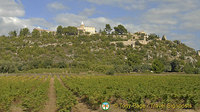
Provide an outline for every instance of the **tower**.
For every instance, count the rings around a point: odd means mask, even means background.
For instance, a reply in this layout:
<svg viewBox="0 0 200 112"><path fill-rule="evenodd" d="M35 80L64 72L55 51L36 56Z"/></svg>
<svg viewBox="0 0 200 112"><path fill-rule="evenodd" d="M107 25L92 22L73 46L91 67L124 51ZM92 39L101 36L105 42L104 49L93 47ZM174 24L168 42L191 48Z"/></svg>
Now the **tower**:
<svg viewBox="0 0 200 112"><path fill-rule="evenodd" d="M81 25L82 26L84 26L84 22L82 20Z"/></svg>

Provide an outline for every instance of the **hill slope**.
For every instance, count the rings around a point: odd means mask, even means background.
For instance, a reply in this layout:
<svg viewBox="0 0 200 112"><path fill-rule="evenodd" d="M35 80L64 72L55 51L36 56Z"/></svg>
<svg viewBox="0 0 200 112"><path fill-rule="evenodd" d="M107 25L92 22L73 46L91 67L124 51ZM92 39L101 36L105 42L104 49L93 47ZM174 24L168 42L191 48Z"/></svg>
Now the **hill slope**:
<svg viewBox="0 0 200 112"><path fill-rule="evenodd" d="M112 36L101 36L97 35L87 36L63 36L60 38L53 35L47 34L45 35L41 35L38 39L30 36L26 37L0 37L0 72L12 72L25 71L33 69L44 68L66 68L70 71L74 71L78 72L85 71L93 71L103 73L112 74L115 72L121 73L134 72L148 72L153 70L156 71L157 69L152 68L152 64L153 64L155 60L159 60L165 67L160 71L171 72L169 71L179 72L184 71L184 66L188 66L193 70L189 70L196 73L199 64L199 56L197 56L195 50L178 41L161 40L153 39L146 45L137 44L135 48L133 48L130 46L125 46L121 44L116 45L111 42L124 41L128 39L117 38Z"/></svg>

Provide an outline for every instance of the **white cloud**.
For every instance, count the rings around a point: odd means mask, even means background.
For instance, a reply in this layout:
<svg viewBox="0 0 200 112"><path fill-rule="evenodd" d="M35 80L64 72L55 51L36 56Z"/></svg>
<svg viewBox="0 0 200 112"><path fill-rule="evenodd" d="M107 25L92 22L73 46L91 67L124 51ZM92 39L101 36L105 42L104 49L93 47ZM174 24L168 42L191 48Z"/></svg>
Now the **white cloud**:
<svg viewBox="0 0 200 112"><path fill-rule="evenodd" d="M14 0L0 0L0 17L17 17L22 16L26 13L25 12L23 9L23 7L20 1L18 0L18 2L17 2Z"/></svg>
<svg viewBox="0 0 200 112"><path fill-rule="evenodd" d="M180 29L187 29L188 31L192 31L196 32L196 31L200 30L200 21L199 23L200 17L200 9L196 9L198 10L194 10L187 13L183 15L180 15L180 19L181 21L180 25Z"/></svg>
<svg viewBox="0 0 200 112"><path fill-rule="evenodd" d="M32 31L32 29L39 26L43 28L47 28L51 30L55 29L54 26L42 18L36 18L24 19L20 19L17 17L0 17L0 35L7 35L10 31L15 30L19 32L20 29L23 28L27 27L28 28Z"/></svg>
<svg viewBox="0 0 200 112"><path fill-rule="evenodd" d="M79 15L88 17L89 16L93 15L95 13L96 9L94 7L92 8L85 8Z"/></svg>
<svg viewBox="0 0 200 112"><path fill-rule="evenodd" d="M53 10L57 10L70 9L62 4L63 3L53 2L55 3L50 3L47 5L48 9Z"/></svg>
<svg viewBox="0 0 200 112"><path fill-rule="evenodd" d="M147 5L145 1L147 0L86 0L89 2L94 3L100 5L109 5L117 7L120 7L127 10L138 9L144 9L146 6Z"/></svg>
<svg viewBox="0 0 200 112"><path fill-rule="evenodd" d="M46 19L40 18L36 18L22 19L18 17L23 17L25 13L25 10L23 9L23 5L22 5L20 0L16 1L17 0L0 0L1 4L0 5L0 35L7 35L10 31L14 30L18 31L22 28L26 27L30 29L31 30L36 27L40 26L41 27L50 29L54 29L54 26L45 20Z"/></svg>

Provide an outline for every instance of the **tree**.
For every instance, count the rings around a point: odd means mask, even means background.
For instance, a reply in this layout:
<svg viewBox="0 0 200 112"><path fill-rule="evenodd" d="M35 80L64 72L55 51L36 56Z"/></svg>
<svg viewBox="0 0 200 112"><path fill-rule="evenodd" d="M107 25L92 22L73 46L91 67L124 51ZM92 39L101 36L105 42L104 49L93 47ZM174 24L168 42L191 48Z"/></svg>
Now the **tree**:
<svg viewBox="0 0 200 112"><path fill-rule="evenodd" d="M131 66L139 65L141 62L141 57L135 54L130 54L129 53L128 58L127 62L128 60L128 65Z"/></svg>
<svg viewBox="0 0 200 112"><path fill-rule="evenodd" d="M177 40L172 41L177 44L181 44L181 41Z"/></svg>
<svg viewBox="0 0 200 112"><path fill-rule="evenodd" d="M122 34L120 35L125 34L127 33L127 29L122 25L117 25L119 26L115 27L114 28L116 34Z"/></svg>
<svg viewBox="0 0 200 112"><path fill-rule="evenodd" d="M17 36L17 32L14 30L15 31L10 31L9 34L10 37L16 37Z"/></svg>
<svg viewBox="0 0 200 112"><path fill-rule="evenodd" d="M164 65L160 60L156 59L153 61L152 68L152 70L156 73L160 73L164 71Z"/></svg>
<svg viewBox="0 0 200 112"><path fill-rule="evenodd" d="M174 60L170 63L171 67L171 71L174 72L179 72L180 70L180 62L179 61L175 59L176 60Z"/></svg>
<svg viewBox="0 0 200 112"><path fill-rule="evenodd" d="M72 26L67 26L69 27L65 27L62 29L62 33L66 35L77 35L78 33L78 29L77 28Z"/></svg>
<svg viewBox="0 0 200 112"><path fill-rule="evenodd" d="M112 30L112 28L111 28L110 24L106 24L105 30L109 35Z"/></svg>
<svg viewBox="0 0 200 112"><path fill-rule="evenodd" d="M153 33L154 34L150 34L148 38L148 40L160 39L158 38L161 38L157 35Z"/></svg>
<svg viewBox="0 0 200 112"><path fill-rule="evenodd" d="M40 32L36 29L35 28L32 32L32 37L36 38L40 37Z"/></svg>
<svg viewBox="0 0 200 112"><path fill-rule="evenodd" d="M56 35L57 34L58 35L62 35L63 31L63 29L61 25L57 27Z"/></svg>
<svg viewBox="0 0 200 112"><path fill-rule="evenodd" d="M113 68L111 68L106 71L106 75L114 75L115 72Z"/></svg>
<svg viewBox="0 0 200 112"><path fill-rule="evenodd" d="M16 68L13 63L12 63L8 61L0 61L0 73L12 73L16 71Z"/></svg>
<svg viewBox="0 0 200 112"><path fill-rule="evenodd" d="M28 28L24 28L20 30L20 36L27 36L31 33L30 32Z"/></svg>
<svg viewBox="0 0 200 112"><path fill-rule="evenodd" d="M193 74L195 72L195 68L193 67L191 63L190 64L186 64L184 67L184 72L188 74Z"/></svg>

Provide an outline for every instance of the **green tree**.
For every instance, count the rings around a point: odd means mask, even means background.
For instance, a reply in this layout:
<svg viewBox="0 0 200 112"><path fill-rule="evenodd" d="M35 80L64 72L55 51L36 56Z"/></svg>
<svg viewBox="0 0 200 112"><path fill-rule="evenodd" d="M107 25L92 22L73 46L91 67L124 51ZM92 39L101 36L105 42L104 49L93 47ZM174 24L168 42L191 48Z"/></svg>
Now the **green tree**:
<svg viewBox="0 0 200 112"><path fill-rule="evenodd" d="M181 41L177 40L172 41L177 44L181 44Z"/></svg>
<svg viewBox="0 0 200 112"><path fill-rule="evenodd" d="M198 60L196 64L196 67L200 68L200 60Z"/></svg>
<svg viewBox="0 0 200 112"><path fill-rule="evenodd" d="M36 38L40 37L40 33L37 29L33 29L32 33L32 37Z"/></svg>
<svg viewBox="0 0 200 112"><path fill-rule="evenodd" d="M150 34L148 38L148 40L160 39L158 38L161 38L157 35L153 33L154 34Z"/></svg>
<svg viewBox="0 0 200 112"><path fill-rule="evenodd" d="M186 64L184 67L184 72L188 74L192 74L195 73L195 68L191 65L193 64Z"/></svg>
<svg viewBox="0 0 200 112"><path fill-rule="evenodd" d="M181 71L180 68L180 61L179 61L175 59L176 60L174 60L170 63L171 67L171 71L173 72L177 72Z"/></svg>
<svg viewBox="0 0 200 112"><path fill-rule="evenodd" d="M78 34L78 30L77 27L69 26L68 27L64 27L62 31L63 34L68 35L77 35Z"/></svg>
<svg viewBox="0 0 200 112"><path fill-rule="evenodd" d="M115 72L113 68L111 68L106 71L106 75L114 75Z"/></svg>
<svg viewBox="0 0 200 112"><path fill-rule="evenodd" d="M152 70L156 73L160 73L164 71L164 65L160 60L156 59L155 61L154 59L152 66Z"/></svg>
<svg viewBox="0 0 200 112"><path fill-rule="evenodd" d="M0 61L0 73L12 73L16 71L16 68L13 63L6 61Z"/></svg>
<svg viewBox="0 0 200 112"><path fill-rule="evenodd" d="M63 29L61 25L57 27L56 35L57 34L58 35L62 35L63 31Z"/></svg>
<svg viewBox="0 0 200 112"><path fill-rule="evenodd" d="M17 36L17 32L14 30L15 31L10 31L9 34L10 37L16 37Z"/></svg>
<svg viewBox="0 0 200 112"><path fill-rule="evenodd" d="M118 25L117 27L114 27L115 33L118 34L123 35L121 34L126 34L127 33L127 29L122 25Z"/></svg>
<svg viewBox="0 0 200 112"><path fill-rule="evenodd" d="M109 25L111 24L106 24L105 28L105 32L106 30L107 34L110 34L112 30L111 26Z"/></svg>
<svg viewBox="0 0 200 112"><path fill-rule="evenodd" d="M31 33L30 32L28 28L24 28L20 30L20 36L27 36Z"/></svg>
<svg viewBox="0 0 200 112"><path fill-rule="evenodd" d="M133 66L141 64L141 57L135 54L129 54L128 57L127 62L128 60L128 65L133 67Z"/></svg>

